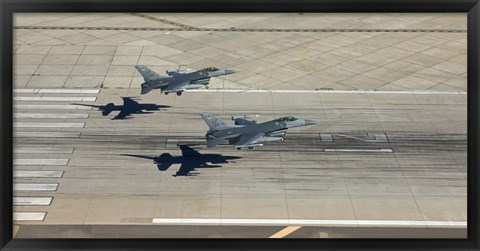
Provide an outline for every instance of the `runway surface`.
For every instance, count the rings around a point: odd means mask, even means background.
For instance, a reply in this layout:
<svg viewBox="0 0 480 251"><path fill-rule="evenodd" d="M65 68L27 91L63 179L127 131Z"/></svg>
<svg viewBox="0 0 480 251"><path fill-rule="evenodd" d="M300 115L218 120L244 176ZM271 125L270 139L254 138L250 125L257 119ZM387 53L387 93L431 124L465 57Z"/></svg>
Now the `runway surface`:
<svg viewBox="0 0 480 251"><path fill-rule="evenodd" d="M29 97L66 97L54 105L77 106L83 109L55 110L55 114L82 114L81 118L17 118L14 123L31 123L32 127L15 127L16 170L29 172L15 178L16 185L28 186L15 191L15 197L34 198L38 196L51 198L50 205L17 205L15 212L36 212L37 221L25 221L21 223L46 225L165 224L162 219L177 219L174 224L188 224L189 219L216 219L238 219L233 225L291 225L303 220L303 225L356 228L364 226L459 229L466 227L466 95L459 93L430 94L357 92L345 93L314 92L310 93L266 92L253 93L237 92L188 92L181 96L153 94L136 98L140 89L102 90L97 94L30 94ZM227 122L232 115L255 114L262 121L286 115L317 120L318 125L289 129L285 142L268 144L261 148L239 151L225 144L215 148L206 148L204 138L207 127L197 113L211 111ZM16 115L25 112L43 114L49 110L17 108ZM88 96L96 101L72 103L68 97L84 98ZM135 113L138 107L151 109L147 114ZM30 105L32 101L17 101L14 105ZM84 127L74 127L72 123L84 123ZM52 101L35 101L48 106ZM48 123L59 127L38 127ZM116 107L111 112L105 107ZM255 223L255 219L268 221Z"/></svg>
<svg viewBox="0 0 480 251"><path fill-rule="evenodd" d="M234 14L170 13L105 13L33 14L16 14L14 26L14 234L17 238L84 237L157 237L346 238L350 237L449 238L466 237L467 173L466 15L459 13L406 13L372 14L349 13ZM236 150L225 143L215 148L206 148L205 141L206 125L198 114L207 110L230 124L232 115L258 115L255 119L261 122L287 115L319 121L316 125L289 129L285 142L273 143L252 150ZM211 79L210 89L186 92L181 97L154 92L141 96L139 87L143 80L134 68L134 64L145 64L159 73L178 68L193 70L211 66L236 70L235 74Z"/></svg>

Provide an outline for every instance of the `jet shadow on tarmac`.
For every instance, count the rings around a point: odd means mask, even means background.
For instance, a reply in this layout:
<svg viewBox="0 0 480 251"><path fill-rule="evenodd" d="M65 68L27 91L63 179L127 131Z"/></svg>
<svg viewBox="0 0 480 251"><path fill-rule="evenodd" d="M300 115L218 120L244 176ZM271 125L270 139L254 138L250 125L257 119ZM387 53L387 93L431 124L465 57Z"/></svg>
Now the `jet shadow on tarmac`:
<svg viewBox="0 0 480 251"><path fill-rule="evenodd" d="M224 164L234 162L230 160L242 158L235 156L224 156L221 154L202 154L187 145L179 145L182 152L182 156L173 156L169 153L162 153L159 157L152 156L139 155L127 154L120 154L126 156L149 159L153 160L157 166L159 171L166 171L171 165L175 164L179 164L181 165L178 171L172 176L189 176L198 175L198 172L191 172L196 170L196 168L218 168L223 166L215 164Z"/></svg>
<svg viewBox="0 0 480 251"><path fill-rule="evenodd" d="M122 97L123 101L123 105L116 105L112 103L108 103L107 105L98 105L82 104L74 103L74 105L88 106L98 108L99 111L102 111L102 115L105 116L109 115L113 111L121 111L111 120L116 120L131 119L131 114L149 114L154 113L150 111L155 111L162 110L162 108L167 108L171 106L165 105L158 105L149 103L141 104L135 101L135 97Z"/></svg>

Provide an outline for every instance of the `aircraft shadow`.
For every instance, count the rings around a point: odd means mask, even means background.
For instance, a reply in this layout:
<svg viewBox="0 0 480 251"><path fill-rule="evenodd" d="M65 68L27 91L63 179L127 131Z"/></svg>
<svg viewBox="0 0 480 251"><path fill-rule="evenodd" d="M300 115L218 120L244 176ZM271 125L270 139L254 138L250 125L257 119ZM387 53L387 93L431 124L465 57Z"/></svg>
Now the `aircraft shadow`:
<svg viewBox="0 0 480 251"><path fill-rule="evenodd" d="M173 156L169 153L163 153L159 156L147 156L143 155L123 154L120 155L127 156L148 159L152 159L157 166L159 171L165 171L169 169L171 165L176 164L180 164L180 169L172 176L194 176L199 174L198 172L194 172L198 168L218 168L223 166L217 164L235 163L231 160L242 158L235 156L224 156L221 154L201 154L197 151L190 147L186 145L179 145L182 152L182 156Z"/></svg>
<svg viewBox="0 0 480 251"><path fill-rule="evenodd" d="M74 105L79 105L93 107L98 108L99 111L102 111L102 115L105 116L109 115L113 111L120 111L112 120L116 120L131 119L133 114L149 114L154 113L151 111L166 110L161 108L167 108L172 106L164 105L158 105L149 103L141 104L136 101L134 97L122 97L123 103L122 105L116 105L113 103L109 103L106 105L98 105L82 104L74 103Z"/></svg>

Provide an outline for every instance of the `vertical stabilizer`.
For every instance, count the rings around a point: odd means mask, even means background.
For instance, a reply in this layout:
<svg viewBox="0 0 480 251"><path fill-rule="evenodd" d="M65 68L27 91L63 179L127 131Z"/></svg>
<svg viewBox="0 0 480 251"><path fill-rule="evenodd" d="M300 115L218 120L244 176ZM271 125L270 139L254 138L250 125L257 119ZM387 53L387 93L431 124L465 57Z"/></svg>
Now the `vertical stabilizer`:
<svg viewBox="0 0 480 251"><path fill-rule="evenodd" d="M209 127L211 131L212 130L213 130L221 128L226 127L226 123L216 117L213 113L207 112L199 114Z"/></svg>
<svg viewBox="0 0 480 251"><path fill-rule="evenodd" d="M159 75L147 67L143 65L135 65L135 67L139 73L143 76L145 82L147 82L151 80L155 77L159 76Z"/></svg>

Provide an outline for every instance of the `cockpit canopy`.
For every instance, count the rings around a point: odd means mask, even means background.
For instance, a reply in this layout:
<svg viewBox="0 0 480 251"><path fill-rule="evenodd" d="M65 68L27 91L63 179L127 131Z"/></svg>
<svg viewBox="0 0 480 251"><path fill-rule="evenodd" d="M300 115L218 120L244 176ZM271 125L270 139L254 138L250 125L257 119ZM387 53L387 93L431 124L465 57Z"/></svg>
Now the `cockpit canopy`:
<svg viewBox="0 0 480 251"><path fill-rule="evenodd" d="M284 116L286 117L282 117L276 120L280 121L293 121L298 120L298 119L292 116Z"/></svg>
<svg viewBox="0 0 480 251"><path fill-rule="evenodd" d="M202 70L209 72L215 71L218 71L220 69L213 67L207 67Z"/></svg>

